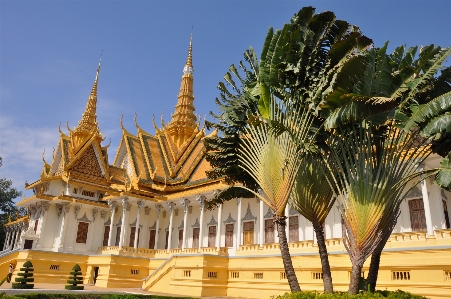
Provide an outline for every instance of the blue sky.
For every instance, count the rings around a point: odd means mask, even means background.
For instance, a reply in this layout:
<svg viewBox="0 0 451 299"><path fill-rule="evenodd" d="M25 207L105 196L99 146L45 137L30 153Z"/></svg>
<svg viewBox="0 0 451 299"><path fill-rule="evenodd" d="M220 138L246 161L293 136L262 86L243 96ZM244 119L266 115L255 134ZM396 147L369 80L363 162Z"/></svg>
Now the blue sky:
<svg viewBox="0 0 451 299"><path fill-rule="evenodd" d="M45 148L47 162L51 163L52 152L58 141L58 124L68 122L71 128L77 125L85 106L94 79L98 61L103 50L101 71L99 79L97 116L101 131L108 140L112 139L109 156L114 157L121 135L119 119L124 114L124 126L132 133L137 132L133 123L134 112L138 113L138 122L143 129L153 134L152 115L159 119L161 115L168 121L176 103L183 68L186 58L190 34L193 33L194 86L196 113L204 115L216 110L214 100L219 94L216 86L232 63L238 63L246 49L251 46L259 53L269 26L281 29L302 6L315 6L318 13L329 10L335 12L338 18L360 27L364 34L373 39L376 46L382 46L385 41L390 40L390 50L399 45L428 45L432 43L446 47L451 46L451 27L449 21L451 1L395 1L262 1L53 1L8 1L0 0L0 155L3 159L0 176L13 180L15 186L22 191L25 180L32 182L38 179L42 164L41 156Z"/></svg>

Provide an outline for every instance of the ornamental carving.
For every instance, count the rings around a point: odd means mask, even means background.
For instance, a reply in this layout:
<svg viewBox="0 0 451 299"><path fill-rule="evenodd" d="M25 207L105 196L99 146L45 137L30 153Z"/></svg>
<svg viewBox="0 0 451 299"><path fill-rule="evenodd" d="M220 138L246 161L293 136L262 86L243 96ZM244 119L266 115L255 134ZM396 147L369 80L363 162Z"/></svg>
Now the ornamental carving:
<svg viewBox="0 0 451 299"><path fill-rule="evenodd" d="M264 220L265 219L273 218L274 213L273 213L272 209L268 207L268 211L267 212L264 216Z"/></svg>
<svg viewBox="0 0 451 299"><path fill-rule="evenodd" d="M248 205L247 210L245 216L240 220L242 221L255 220L258 218L254 216L253 216L252 212L250 208L250 204L248 202Z"/></svg>
<svg viewBox="0 0 451 299"><path fill-rule="evenodd" d="M107 212L106 210L101 210L100 213L101 219L105 219Z"/></svg>
<svg viewBox="0 0 451 299"><path fill-rule="evenodd" d="M75 205L74 208L74 213L76 219L77 217L79 212L82 206L80 205Z"/></svg>
<svg viewBox="0 0 451 299"><path fill-rule="evenodd" d="M109 219L104 223L104 225L109 226L111 225L111 217L107 218Z"/></svg>
<svg viewBox="0 0 451 299"><path fill-rule="evenodd" d="M77 219L78 221L83 222L87 222L91 223L93 221L90 221L86 214L86 211L82 217Z"/></svg>
<svg viewBox="0 0 451 299"><path fill-rule="evenodd" d="M194 224L193 223L192 228L199 228L200 226L200 224L198 218L196 218L196 220Z"/></svg>
<svg viewBox="0 0 451 299"><path fill-rule="evenodd" d="M97 177L103 177L102 171L93 146L90 146L79 159L80 160L76 161L72 168L72 170L84 174Z"/></svg>
<svg viewBox="0 0 451 299"><path fill-rule="evenodd" d="M228 218L224 221L223 222L224 224L229 223L234 223L237 221L233 219L230 212L229 213Z"/></svg>
<svg viewBox="0 0 451 299"><path fill-rule="evenodd" d="M408 193L406 196L406 198L413 198L422 197L423 195L420 189L416 186L414 186Z"/></svg>
<svg viewBox="0 0 451 299"><path fill-rule="evenodd" d="M178 226L179 231L180 229L184 229L184 222L183 219L179 227Z"/></svg>
<svg viewBox="0 0 451 299"><path fill-rule="evenodd" d="M156 220L153 225L148 228L150 229L156 229Z"/></svg>
<svg viewBox="0 0 451 299"><path fill-rule="evenodd" d="M290 207L289 212L289 216L299 215L298 214L300 213L291 206Z"/></svg>
<svg viewBox="0 0 451 299"><path fill-rule="evenodd" d="M216 222L215 220L213 214L212 217L210 221L207 225L208 226L214 226L218 224L217 220Z"/></svg>
<svg viewBox="0 0 451 299"><path fill-rule="evenodd" d="M93 222L95 222L95 220L99 212L99 208L93 208L92 210L92 214Z"/></svg>
<svg viewBox="0 0 451 299"><path fill-rule="evenodd" d="M151 208L147 206L144 208L145 215L149 215L150 213Z"/></svg>

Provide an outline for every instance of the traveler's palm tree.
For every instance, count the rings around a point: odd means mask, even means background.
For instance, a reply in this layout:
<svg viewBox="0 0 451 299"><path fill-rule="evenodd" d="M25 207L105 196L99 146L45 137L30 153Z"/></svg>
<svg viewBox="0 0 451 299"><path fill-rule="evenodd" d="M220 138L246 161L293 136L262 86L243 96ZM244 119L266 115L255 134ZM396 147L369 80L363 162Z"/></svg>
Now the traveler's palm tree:
<svg viewBox="0 0 451 299"><path fill-rule="evenodd" d="M326 218L334 204L335 200L334 193L329 184L330 178L324 162L321 155L309 155L301 161L291 194L291 199L289 204L297 211L312 223L316 235L319 253L321 260L324 288L324 292L333 292L332 278L325 239L325 234L323 230L323 224Z"/></svg>
<svg viewBox="0 0 451 299"><path fill-rule="evenodd" d="M392 232L387 227L393 227L393 215L398 213L406 186L425 172L418 171L421 164L431 154L425 139L418 139L419 131L407 132L400 130L390 123L377 127L365 121L356 125L354 129L338 129L330 141L332 151L333 165L335 176L335 183L340 194L339 199L341 213L343 220L343 237L345 246L350 256L352 268L349 293L357 293L360 275L363 264L379 245Z"/></svg>

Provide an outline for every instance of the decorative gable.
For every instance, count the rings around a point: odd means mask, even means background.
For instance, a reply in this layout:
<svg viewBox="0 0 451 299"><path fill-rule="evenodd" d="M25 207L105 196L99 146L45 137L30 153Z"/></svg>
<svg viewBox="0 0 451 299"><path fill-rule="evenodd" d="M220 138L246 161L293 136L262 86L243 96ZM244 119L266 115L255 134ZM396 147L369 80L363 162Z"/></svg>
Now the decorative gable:
<svg viewBox="0 0 451 299"><path fill-rule="evenodd" d="M104 177L104 175L95 151L95 150L92 144L71 167L71 171L86 175L97 177Z"/></svg>

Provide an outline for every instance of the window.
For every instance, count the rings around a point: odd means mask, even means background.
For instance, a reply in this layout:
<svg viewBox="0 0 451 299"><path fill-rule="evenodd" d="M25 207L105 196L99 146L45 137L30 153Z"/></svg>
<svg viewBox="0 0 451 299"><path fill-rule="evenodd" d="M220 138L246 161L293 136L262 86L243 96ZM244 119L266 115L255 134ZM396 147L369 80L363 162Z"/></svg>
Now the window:
<svg viewBox="0 0 451 299"><path fill-rule="evenodd" d="M230 274L230 278L234 278L238 279L239 277L239 272L231 271Z"/></svg>
<svg viewBox="0 0 451 299"><path fill-rule="evenodd" d="M131 274L134 275L138 275L139 273L139 269L131 269Z"/></svg>
<svg viewBox="0 0 451 299"><path fill-rule="evenodd" d="M82 191L82 195L85 196L90 197L94 197L95 195L95 193L91 191L83 190Z"/></svg>
<svg viewBox="0 0 451 299"><path fill-rule="evenodd" d="M103 244L103 246L108 246L109 234L110 230L110 226L105 226L104 229Z"/></svg>
<svg viewBox="0 0 451 299"><path fill-rule="evenodd" d="M134 243L136 231L136 227L131 227L130 238L129 243L129 247L134 247ZM138 245L139 243L139 239L140 229L138 229Z"/></svg>
<svg viewBox="0 0 451 299"><path fill-rule="evenodd" d="M225 247L233 247L233 238L234 224L226 224L225 239Z"/></svg>
<svg viewBox="0 0 451 299"><path fill-rule="evenodd" d="M193 228L193 239L192 248L198 248L199 246L199 235L200 229L198 228Z"/></svg>
<svg viewBox="0 0 451 299"><path fill-rule="evenodd" d="M321 272L312 272L312 279L315 280L322 280L323 278L323 273Z"/></svg>
<svg viewBox="0 0 451 299"><path fill-rule="evenodd" d="M265 243L274 243L274 221L271 219L266 219L265 222Z"/></svg>
<svg viewBox="0 0 451 299"><path fill-rule="evenodd" d="M50 270L59 270L60 269L60 265L50 265Z"/></svg>
<svg viewBox="0 0 451 299"><path fill-rule="evenodd" d="M409 200L409 204L410 216L412 231L425 231L427 230L426 223L423 200L422 198L418 198L418 199Z"/></svg>
<svg viewBox="0 0 451 299"><path fill-rule="evenodd" d="M243 240L244 245L249 245L254 244L254 222L252 221L248 221L250 222L243 222Z"/></svg>
<svg viewBox="0 0 451 299"><path fill-rule="evenodd" d="M34 231L35 235L36 234L38 226L39 221L37 220L35 220Z"/></svg>
<svg viewBox="0 0 451 299"><path fill-rule="evenodd" d="M289 242L295 242L299 241L299 229L298 220L298 216L293 216L289 217Z"/></svg>
<svg viewBox="0 0 451 299"><path fill-rule="evenodd" d="M82 243L86 244L87 237L89 224L88 222L79 222L78 225L77 235L76 239L76 243Z"/></svg>
<svg viewBox="0 0 451 299"><path fill-rule="evenodd" d="M263 279L263 273L254 273L254 279Z"/></svg>
<svg viewBox="0 0 451 299"><path fill-rule="evenodd" d="M153 230L150 230L149 247L149 249L154 249L155 247L156 230L155 229L151 229Z"/></svg>
<svg viewBox="0 0 451 299"><path fill-rule="evenodd" d="M280 272L280 280L282 280L287 279L286 274L286 272Z"/></svg>
<svg viewBox="0 0 451 299"><path fill-rule="evenodd" d="M410 271L395 271L393 272L392 273L392 280L410 280Z"/></svg>
<svg viewBox="0 0 451 299"><path fill-rule="evenodd" d="M208 272L208 278L217 278L218 272Z"/></svg>
<svg viewBox="0 0 451 299"><path fill-rule="evenodd" d="M181 229L179 230L178 241L178 248L182 248L183 240L183 229Z"/></svg>
<svg viewBox="0 0 451 299"><path fill-rule="evenodd" d="M445 224L446 228L447 229L451 228L449 216L447 205L446 201L444 200L442 200L444 213L445 220Z"/></svg>
<svg viewBox="0 0 451 299"><path fill-rule="evenodd" d="M216 241L216 226L209 226L208 243L208 247L215 247Z"/></svg>
<svg viewBox="0 0 451 299"><path fill-rule="evenodd" d="M445 276L445 281L451 281L451 271L446 271L444 272Z"/></svg>
<svg viewBox="0 0 451 299"><path fill-rule="evenodd" d="M116 230L116 235L115 246L119 246L120 238L121 230L121 226L118 226Z"/></svg>
<svg viewBox="0 0 451 299"><path fill-rule="evenodd" d="M183 270L183 277L191 277L191 270Z"/></svg>
<svg viewBox="0 0 451 299"><path fill-rule="evenodd" d="M73 191L74 194L77 194L78 192L78 188L74 188Z"/></svg>

